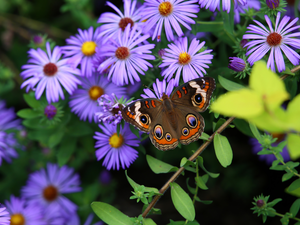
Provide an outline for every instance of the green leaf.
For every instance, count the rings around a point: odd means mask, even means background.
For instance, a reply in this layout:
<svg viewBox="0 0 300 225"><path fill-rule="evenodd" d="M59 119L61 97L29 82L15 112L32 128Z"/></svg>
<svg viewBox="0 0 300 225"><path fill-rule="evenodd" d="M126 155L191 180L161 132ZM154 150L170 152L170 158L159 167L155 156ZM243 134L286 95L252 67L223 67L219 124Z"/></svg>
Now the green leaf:
<svg viewBox="0 0 300 225"><path fill-rule="evenodd" d="M290 192L299 188L300 186L300 179L296 179L296 180L292 182L289 186L287 190Z"/></svg>
<svg viewBox="0 0 300 225"><path fill-rule="evenodd" d="M76 149L76 147L77 141L72 138L68 137L67 139L66 137L60 146L58 150L57 157L59 166L65 165L69 160L72 155Z"/></svg>
<svg viewBox="0 0 300 225"><path fill-rule="evenodd" d="M270 207L274 207L278 202L282 201L282 199L278 198L276 199L275 199L271 202L270 202L266 204ZM273 208L273 210L274 210L274 209Z"/></svg>
<svg viewBox="0 0 300 225"><path fill-rule="evenodd" d="M220 13L221 13L224 24L223 26L226 31L230 34L233 34L234 26L234 9L232 6L230 12L231 13L227 13L226 11L221 10ZM232 5L233 5L232 3L231 7Z"/></svg>
<svg viewBox="0 0 300 225"><path fill-rule="evenodd" d="M139 131L139 130L132 125L130 123L130 129L132 133L136 135L136 137L140 138Z"/></svg>
<svg viewBox="0 0 300 225"><path fill-rule="evenodd" d="M23 109L19 111L18 110L17 115L20 117L26 119L30 119L35 118L41 116L40 112L35 111L31 109Z"/></svg>
<svg viewBox="0 0 300 225"><path fill-rule="evenodd" d="M218 123L214 123L213 130L214 132L226 122L227 121L223 118L221 118L216 122Z"/></svg>
<svg viewBox="0 0 300 225"><path fill-rule="evenodd" d="M48 146L51 148L55 147L56 145L60 143L62 139L65 134L65 133L63 129L59 129L59 130L53 133L50 137L48 141Z"/></svg>
<svg viewBox="0 0 300 225"><path fill-rule="evenodd" d="M67 127L68 133L71 136L76 137L80 137L88 135L92 135L93 134L93 130L88 124L81 121L74 121L76 122L72 122L71 125Z"/></svg>
<svg viewBox="0 0 300 225"><path fill-rule="evenodd" d="M195 209L192 201L188 194L176 183L174 182L172 183L170 183L171 191L171 195L172 201L177 211L186 219L190 221L193 221L195 218Z"/></svg>
<svg viewBox="0 0 300 225"><path fill-rule="evenodd" d="M207 190L208 188L205 183L201 176L197 177L195 177L195 181L198 187L204 190Z"/></svg>
<svg viewBox="0 0 300 225"><path fill-rule="evenodd" d="M148 164L153 172L157 174L162 173L167 173L176 171L179 169L176 167L171 165L157 159L147 154L146 159L148 163Z"/></svg>
<svg viewBox="0 0 300 225"><path fill-rule="evenodd" d="M203 132L199 139L206 140L208 140L210 136L207 134Z"/></svg>
<svg viewBox="0 0 300 225"><path fill-rule="evenodd" d="M287 212L280 220L280 221L282 224L283 225L288 225L289 223L289 215Z"/></svg>
<svg viewBox="0 0 300 225"><path fill-rule="evenodd" d="M35 99L35 97L29 94L25 94L23 95L25 102L26 100L26 102L30 107L35 109L40 107L40 103L39 101Z"/></svg>
<svg viewBox="0 0 300 225"><path fill-rule="evenodd" d="M207 171L207 170L204 166L204 162L203 157L199 156L198 157L198 163L201 169L202 168L210 177L215 178L217 178L219 175L219 173L214 173Z"/></svg>
<svg viewBox="0 0 300 225"><path fill-rule="evenodd" d="M210 108L214 112L222 114L226 116L233 116L246 119L251 118L258 115L262 113L264 109L263 101L261 97L256 93L252 90L247 88L245 88L238 90L229 92L220 96L219 98L212 103Z"/></svg>
<svg viewBox="0 0 300 225"><path fill-rule="evenodd" d="M291 159L293 160L297 159L300 155L299 147L300 145L300 136L296 134L291 133L287 135L287 145Z"/></svg>
<svg viewBox="0 0 300 225"><path fill-rule="evenodd" d="M193 188L188 184L189 178L186 179L186 184L188 189L193 196L196 192L196 188Z"/></svg>
<svg viewBox="0 0 300 225"><path fill-rule="evenodd" d="M300 94L299 94L288 104L287 109L287 115L290 126L297 131L300 132L300 116L299 118L300 110Z"/></svg>
<svg viewBox="0 0 300 225"><path fill-rule="evenodd" d="M127 170L125 170L125 174L127 178L128 182L129 182L133 189L135 189L141 186L141 185L138 184L130 178L127 174ZM145 192L152 192L156 194L160 194L158 189L150 187L145 187Z"/></svg>
<svg viewBox="0 0 300 225"><path fill-rule="evenodd" d="M120 211L114 207L106 203L102 202L95 202L91 203L91 206L96 215L104 222L110 225L133 225L133 223L128 216L124 214Z"/></svg>
<svg viewBox="0 0 300 225"><path fill-rule="evenodd" d="M197 28L203 32L212 32L219 31L223 30L223 22L219 21L210 21L212 22L204 21L197 21Z"/></svg>
<svg viewBox="0 0 300 225"><path fill-rule="evenodd" d="M260 133L255 125L251 123L249 123L249 126L252 133L257 140L261 142L262 138Z"/></svg>
<svg viewBox="0 0 300 225"><path fill-rule="evenodd" d="M143 218L143 225L156 225L156 224L152 219L148 218Z"/></svg>
<svg viewBox="0 0 300 225"><path fill-rule="evenodd" d="M239 90L246 87L243 86L243 85L236 83L225 78L219 75L218 74L218 79L221 85L228 91L232 91Z"/></svg>
<svg viewBox="0 0 300 225"><path fill-rule="evenodd" d="M293 177L295 175L293 173L289 172L288 172L282 176L282 182L286 181Z"/></svg>
<svg viewBox="0 0 300 225"><path fill-rule="evenodd" d="M250 123L248 123L244 120L236 118L236 119L233 120L233 123L239 131L240 131L244 134L251 137L254 137L250 129L249 124Z"/></svg>
<svg viewBox="0 0 300 225"><path fill-rule="evenodd" d="M214 144L215 151L217 158L222 166L225 167L229 166L231 164L233 156L232 150L228 140L226 137L219 134L216 134L213 140Z"/></svg>
<svg viewBox="0 0 300 225"><path fill-rule="evenodd" d="M297 215L300 208L300 199L296 199L298 200L295 200L290 209L290 213L291 213L293 218L297 216L295 215Z"/></svg>

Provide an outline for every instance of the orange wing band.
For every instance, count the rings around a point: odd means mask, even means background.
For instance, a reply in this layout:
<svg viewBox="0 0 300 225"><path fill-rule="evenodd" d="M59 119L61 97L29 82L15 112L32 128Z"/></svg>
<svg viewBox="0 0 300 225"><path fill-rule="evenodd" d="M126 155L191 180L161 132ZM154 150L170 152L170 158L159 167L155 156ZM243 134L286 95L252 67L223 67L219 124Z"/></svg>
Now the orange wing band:
<svg viewBox="0 0 300 225"><path fill-rule="evenodd" d="M186 140L193 136L199 131L201 122L199 120L198 122L198 126L195 128L190 130L190 131L189 135L185 136L182 135L180 138L180 140Z"/></svg>

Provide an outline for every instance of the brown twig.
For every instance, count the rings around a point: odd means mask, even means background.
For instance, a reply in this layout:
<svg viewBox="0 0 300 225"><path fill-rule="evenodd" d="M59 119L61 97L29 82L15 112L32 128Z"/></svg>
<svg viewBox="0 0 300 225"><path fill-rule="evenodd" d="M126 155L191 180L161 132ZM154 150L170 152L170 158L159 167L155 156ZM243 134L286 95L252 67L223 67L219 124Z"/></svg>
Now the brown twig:
<svg viewBox="0 0 300 225"><path fill-rule="evenodd" d="M174 182L185 169L184 167L180 167L179 170L174 173L174 174L160 190L159 192L161 195L156 195L152 201L145 210L142 214L142 217L146 217L150 211L155 205L165 191L169 188L171 182ZM235 118L236 117L231 117L221 125L208 139L205 143L201 145L197 151L189 158L190 161L194 161L205 149L212 141L215 135L221 133ZM291 70L292 73L294 73L300 70L300 65L298 65ZM289 76L290 75L286 74L280 77L283 80Z"/></svg>

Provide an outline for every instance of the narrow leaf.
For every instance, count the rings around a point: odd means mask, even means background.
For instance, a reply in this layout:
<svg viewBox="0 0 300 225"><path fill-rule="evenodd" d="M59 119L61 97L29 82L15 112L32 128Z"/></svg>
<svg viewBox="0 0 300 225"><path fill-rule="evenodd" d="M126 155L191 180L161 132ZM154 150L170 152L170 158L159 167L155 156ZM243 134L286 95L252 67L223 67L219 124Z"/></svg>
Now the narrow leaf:
<svg viewBox="0 0 300 225"><path fill-rule="evenodd" d="M208 170L204 167L204 163L203 158L204 157L198 156L198 161L200 168L202 168L207 174L213 178L217 178L219 175L219 173L214 173L207 171Z"/></svg>
<svg viewBox="0 0 300 225"><path fill-rule="evenodd" d="M290 185L287 190L290 192L294 190L295 190L300 187L300 179L296 179L298 180L293 181Z"/></svg>
<svg viewBox="0 0 300 225"><path fill-rule="evenodd" d="M95 202L91 203L91 206L96 215L102 220L106 223L109 224L114 225L112 224L125 225L133 225L133 223L128 216L124 214L120 211L114 207L106 203L100 202Z"/></svg>
<svg viewBox="0 0 300 225"><path fill-rule="evenodd" d="M171 165L157 159L149 155L147 155L146 158L149 166L154 173L158 174L163 173L167 173L176 171L179 169L176 167Z"/></svg>
<svg viewBox="0 0 300 225"><path fill-rule="evenodd" d="M65 165L69 160L72 155L76 149L76 147L77 141L72 138L65 138L61 145L60 146L58 150L57 157L59 166Z"/></svg>
<svg viewBox="0 0 300 225"><path fill-rule="evenodd" d="M203 179L201 178L203 177L195 177L195 181L198 187L204 190L207 190L208 188L205 183Z"/></svg>
<svg viewBox="0 0 300 225"><path fill-rule="evenodd" d="M195 218L195 209L192 201L188 194L176 183L170 183L171 191L171 195L172 201L177 211L186 219L190 221L193 221Z"/></svg>
<svg viewBox="0 0 300 225"><path fill-rule="evenodd" d="M261 141L262 138L260 133L259 132L257 128L254 124L250 123L249 122L249 126L251 131L255 138L259 141Z"/></svg>
<svg viewBox="0 0 300 225"><path fill-rule="evenodd" d="M294 174L290 172L287 173L282 176L282 182L286 181L293 177Z"/></svg>
<svg viewBox="0 0 300 225"><path fill-rule="evenodd" d="M144 218L143 221L143 225L156 225L156 224L152 219L148 218Z"/></svg>
<svg viewBox="0 0 300 225"><path fill-rule="evenodd" d="M298 200L295 200L290 209L290 213L291 213L293 218L297 216L295 215L297 215L300 208L300 199L296 199Z"/></svg>
<svg viewBox="0 0 300 225"><path fill-rule="evenodd" d="M218 78L220 83L226 90L231 91L240 90L238 89L246 88L243 85L236 83L225 78L219 75L218 74Z"/></svg>
<svg viewBox="0 0 300 225"><path fill-rule="evenodd" d="M19 111L18 110L17 115L20 117L26 119L30 119L38 117L41 115L40 113L31 109L23 109Z"/></svg>
<svg viewBox="0 0 300 225"><path fill-rule="evenodd" d="M25 94L23 95L24 99L28 105L32 108L36 108L40 107L40 103L39 101L35 99L35 97L29 94Z"/></svg>
<svg viewBox="0 0 300 225"><path fill-rule="evenodd" d="M222 166L225 167L229 166L231 164L233 156L232 150L228 140L226 137L219 134L216 134L213 140L214 144L215 151L217 158Z"/></svg>

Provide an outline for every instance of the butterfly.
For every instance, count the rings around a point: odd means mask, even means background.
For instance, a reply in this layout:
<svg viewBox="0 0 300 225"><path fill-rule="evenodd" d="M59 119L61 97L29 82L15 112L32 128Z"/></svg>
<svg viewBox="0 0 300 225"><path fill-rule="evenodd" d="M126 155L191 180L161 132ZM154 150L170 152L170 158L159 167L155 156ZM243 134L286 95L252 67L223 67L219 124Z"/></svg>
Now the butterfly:
<svg viewBox="0 0 300 225"><path fill-rule="evenodd" d="M175 89L170 96L163 93L161 99L149 98L138 100L126 106L122 110L122 116L125 121L136 127L140 130L149 134L150 139L154 146L160 150L164 151L176 148L179 143L186 145L198 140L204 130L205 123L203 118L198 112L203 112L208 108L212 94L215 88L215 80L211 77L202 77L187 82Z"/></svg>

